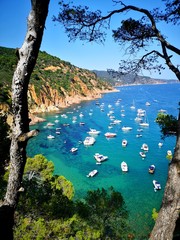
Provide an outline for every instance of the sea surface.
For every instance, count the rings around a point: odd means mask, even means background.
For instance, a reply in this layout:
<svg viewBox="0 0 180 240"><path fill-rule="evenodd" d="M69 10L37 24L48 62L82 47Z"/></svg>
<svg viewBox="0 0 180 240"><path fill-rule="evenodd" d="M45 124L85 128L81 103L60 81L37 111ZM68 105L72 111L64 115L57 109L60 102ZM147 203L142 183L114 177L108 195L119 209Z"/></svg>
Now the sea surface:
<svg viewBox="0 0 180 240"><path fill-rule="evenodd" d="M80 104L72 106L57 113L50 113L38 115L48 121L30 127L40 129L39 135L29 141L27 149L28 156L32 157L37 154L42 153L48 160L53 161L55 168L55 174L64 176L73 183L75 190L75 199L81 199L85 195L87 191L99 188L108 188L112 186L123 195L129 214L130 223L137 233L137 239L144 239L151 230L154 224L152 217L152 211L154 207L158 211L160 207L167 178L169 162L167 158L167 150L174 151L176 137L170 137L163 140L161 138L160 128L155 121L159 110L164 109L169 115L178 116L178 105L180 93L180 84L145 85L127 86L118 87L119 92L115 92L104 94L101 99L89 101L85 101ZM83 146L84 138L90 135L86 132L91 128L101 131L100 134L95 137L96 141L93 146ZM142 109L146 111L146 116L149 123L149 127L140 127L138 122L134 120L137 116L137 109ZM101 165L97 165L93 155L99 153L108 156L108 160L103 162ZM139 155L143 143L148 144L149 150L144 159ZM155 192L152 182L154 179L160 182L162 189ZM128 164L129 171L126 173L122 172L120 165L123 160ZM107 132L113 132L118 135L114 138L108 139L103 135ZM88 178L87 174L94 169L98 169L98 174L92 178ZM148 166L154 164L156 168L154 174L148 174ZM121 130L123 126L132 127L132 130L125 132ZM122 147L122 139L129 141L127 147ZM114 119L121 120L121 123L112 125ZM78 147L77 152L70 152L71 147ZM53 139L46 139L49 134L56 137ZM160 141L164 144L161 148L157 145ZM48 122L55 124L53 126L47 127ZM134 102L135 109L130 108ZM146 102L150 102L150 106L146 106ZM113 116L110 120L109 112ZM135 137L140 133L142 137ZM142 132L138 131L143 128ZM112 128L108 128L111 124Z"/></svg>

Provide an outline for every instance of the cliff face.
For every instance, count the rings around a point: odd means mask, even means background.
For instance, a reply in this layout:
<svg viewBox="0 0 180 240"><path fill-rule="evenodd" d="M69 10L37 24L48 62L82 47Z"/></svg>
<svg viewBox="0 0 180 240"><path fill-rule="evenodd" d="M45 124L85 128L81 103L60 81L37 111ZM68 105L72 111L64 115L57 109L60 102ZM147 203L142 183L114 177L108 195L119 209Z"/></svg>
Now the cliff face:
<svg viewBox="0 0 180 240"><path fill-rule="evenodd" d="M40 90L38 96L35 90L35 86L31 84L29 85L29 89L28 93L30 110L31 113L40 112L46 112L55 111L59 109L60 108L68 107L72 104L78 103L84 100L89 100L101 97L101 93L107 92L108 90L96 88L95 86L92 90L87 89L87 87L82 82L81 87L81 94L75 89L74 88L72 83L71 87L71 91L67 92L65 89L61 88L61 92L64 95L60 95L57 89L53 89L50 85L46 84L46 86L42 86L42 89Z"/></svg>
<svg viewBox="0 0 180 240"><path fill-rule="evenodd" d="M44 112L55 111L61 108L67 107L74 103L78 103L84 100L89 100L101 97L101 93L107 92L108 91L112 91L112 87L105 83L98 80L95 74L88 71L82 71L81 74L73 75L70 80L70 82L68 78L67 81L69 85L67 89L65 86L59 86L55 88L55 87L50 84L50 82L43 78L41 80L42 84L38 90L34 84L30 84L28 94L30 111L31 113L40 112ZM61 68L59 67L50 66L43 70L46 71L51 71L55 74ZM87 82L84 82L83 79L86 79Z"/></svg>

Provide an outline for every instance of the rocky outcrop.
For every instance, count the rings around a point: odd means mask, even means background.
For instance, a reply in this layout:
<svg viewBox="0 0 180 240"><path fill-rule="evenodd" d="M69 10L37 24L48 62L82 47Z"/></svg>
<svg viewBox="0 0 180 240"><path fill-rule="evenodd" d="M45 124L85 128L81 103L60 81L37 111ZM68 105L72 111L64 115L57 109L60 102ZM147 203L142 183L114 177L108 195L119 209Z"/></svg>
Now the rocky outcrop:
<svg viewBox="0 0 180 240"><path fill-rule="evenodd" d="M34 85L32 84L29 85L28 97L29 99L29 109L31 113L49 112L53 111L57 111L61 108L64 108L70 106L70 105L78 103L85 100L90 100L98 98L100 98L102 93L108 92L109 91L113 91L113 88L107 85L107 86L102 85L102 86L98 85L99 83L93 77L90 81L90 86L88 89L88 85L82 81L82 80L79 76L75 75L73 79L71 79L70 89L69 91L65 90L62 86L58 89L51 87L49 83L44 80L44 83L38 91L38 94L37 92ZM50 70L55 71L59 68L55 68L51 66L47 69Z"/></svg>

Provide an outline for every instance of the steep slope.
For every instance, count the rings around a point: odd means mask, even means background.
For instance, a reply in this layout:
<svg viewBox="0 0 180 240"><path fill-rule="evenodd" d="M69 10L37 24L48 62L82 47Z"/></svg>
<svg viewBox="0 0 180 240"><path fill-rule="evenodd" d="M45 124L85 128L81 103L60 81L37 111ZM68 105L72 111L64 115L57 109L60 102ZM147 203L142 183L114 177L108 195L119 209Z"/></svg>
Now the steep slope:
<svg viewBox="0 0 180 240"><path fill-rule="evenodd" d="M96 74L88 70L82 69L75 66L56 57L50 55L45 52L39 52L39 54L35 68L33 72L29 86L28 94L29 100L29 107L31 112L41 112L57 110L57 109L68 106L74 103L77 103L83 100L87 100L100 97L102 92L110 91L114 89L108 83L103 81L99 78L97 78ZM16 66L17 61L17 57L15 55L15 49L0 47L0 83L2 87L10 90L11 86L11 82L14 70Z"/></svg>

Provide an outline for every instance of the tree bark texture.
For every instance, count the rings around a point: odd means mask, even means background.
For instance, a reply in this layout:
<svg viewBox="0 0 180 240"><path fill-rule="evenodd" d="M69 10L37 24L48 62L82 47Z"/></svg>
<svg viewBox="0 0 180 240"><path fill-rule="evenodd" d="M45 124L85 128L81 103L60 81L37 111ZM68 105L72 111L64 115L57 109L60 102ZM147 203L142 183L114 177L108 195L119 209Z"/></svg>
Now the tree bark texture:
<svg viewBox="0 0 180 240"><path fill-rule="evenodd" d="M12 134L10 152L10 169L9 178L8 182L7 189L4 201L1 205L0 210L0 239L13 239L12 229L13 225L14 211L16 206L18 202L18 196L21 185L24 168L26 161L26 148L28 137L25 138L21 137L25 135L28 136L29 134L29 128L28 105L27 94L29 81L36 62L40 47L42 39L44 29L45 25L45 21L48 13L49 0L31 0L32 7L28 17L27 31L24 42L22 46L19 50L19 60L13 77L12 84L12 103L13 119ZM8 236L7 232L10 233Z"/></svg>
<svg viewBox="0 0 180 240"><path fill-rule="evenodd" d="M180 208L180 116L179 114L178 123L178 132L176 146L174 153L174 155L169 167L167 183L166 184L164 195L161 208L158 214L158 218L157 219L154 227L151 233L150 240L172 240L173 238L173 233L176 226L177 219L179 218Z"/></svg>

